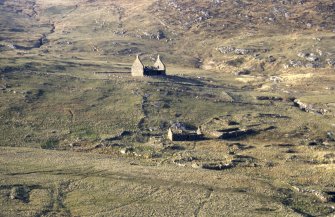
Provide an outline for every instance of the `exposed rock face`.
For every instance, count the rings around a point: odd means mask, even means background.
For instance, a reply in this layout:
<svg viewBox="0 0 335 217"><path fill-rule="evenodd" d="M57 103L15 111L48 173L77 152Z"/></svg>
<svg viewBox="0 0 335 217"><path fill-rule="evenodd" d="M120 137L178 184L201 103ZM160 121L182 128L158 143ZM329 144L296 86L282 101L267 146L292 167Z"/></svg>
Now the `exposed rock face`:
<svg viewBox="0 0 335 217"><path fill-rule="evenodd" d="M223 54L228 54L245 55L251 55L257 52L264 53L268 52L271 49L267 48L237 48L230 46L221 46L223 47L218 47L217 50Z"/></svg>

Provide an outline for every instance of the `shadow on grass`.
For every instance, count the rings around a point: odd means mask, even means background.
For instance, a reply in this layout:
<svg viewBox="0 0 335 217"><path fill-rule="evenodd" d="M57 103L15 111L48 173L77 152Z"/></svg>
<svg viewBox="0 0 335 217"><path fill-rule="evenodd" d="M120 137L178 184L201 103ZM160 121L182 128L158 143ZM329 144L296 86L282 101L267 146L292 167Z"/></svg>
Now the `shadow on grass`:
<svg viewBox="0 0 335 217"><path fill-rule="evenodd" d="M190 86L204 86L207 84L195 78L185 77L183 77L175 75L167 75L165 76L152 76L153 79L175 83Z"/></svg>

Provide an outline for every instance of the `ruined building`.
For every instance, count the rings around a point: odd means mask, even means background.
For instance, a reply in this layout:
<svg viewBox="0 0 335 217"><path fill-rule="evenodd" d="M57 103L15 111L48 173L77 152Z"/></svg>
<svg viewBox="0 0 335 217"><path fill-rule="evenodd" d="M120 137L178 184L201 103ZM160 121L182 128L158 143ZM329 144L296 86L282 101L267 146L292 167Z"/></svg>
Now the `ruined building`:
<svg viewBox="0 0 335 217"><path fill-rule="evenodd" d="M166 68L164 64L161 60L159 54L154 65L155 66L150 67L148 66L144 66L144 65L137 54L136 59L132 65L131 72L132 76L162 76L166 75Z"/></svg>
<svg viewBox="0 0 335 217"><path fill-rule="evenodd" d="M203 140L204 138L200 128L199 127L197 131L192 131L180 128L175 128L177 127L173 126L168 129L168 139L172 141L194 141Z"/></svg>

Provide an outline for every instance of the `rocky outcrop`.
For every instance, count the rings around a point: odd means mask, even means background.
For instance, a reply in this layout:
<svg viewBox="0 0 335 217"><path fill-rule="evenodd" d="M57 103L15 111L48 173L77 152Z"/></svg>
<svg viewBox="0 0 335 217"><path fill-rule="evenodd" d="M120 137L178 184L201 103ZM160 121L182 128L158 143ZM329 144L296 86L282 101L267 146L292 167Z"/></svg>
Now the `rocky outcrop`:
<svg viewBox="0 0 335 217"><path fill-rule="evenodd" d="M326 109L322 108L318 108L311 104L304 103L298 99L295 99L294 101L294 105L303 111L310 113L313 113L325 115L328 111Z"/></svg>
<svg viewBox="0 0 335 217"><path fill-rule="evenodd" d="M220 46L222 47L217 47L216 49L223 54L228 54L245 55L251 55L257 53L265 53L270 51L270 49L268 48L236 48L232 46Z"/></svg>

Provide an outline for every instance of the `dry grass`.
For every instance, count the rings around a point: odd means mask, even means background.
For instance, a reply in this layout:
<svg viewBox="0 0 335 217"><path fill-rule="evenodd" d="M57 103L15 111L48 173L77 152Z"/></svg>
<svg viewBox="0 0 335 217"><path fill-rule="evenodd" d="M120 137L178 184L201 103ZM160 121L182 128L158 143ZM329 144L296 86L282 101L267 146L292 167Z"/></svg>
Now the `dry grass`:
<svg viewBox="0 0 335 217"><path fill-rule="evenodd" d="M327 58L333 58L335 53L333 23L329 22L327 27L316 30L331 15L325 10L317 12L317 1L309 1L303 5L294 4L289 7L276 3L264 3L260 8L256 1L243 1L248 9L240 11L240 5L225 1L220 6L213 6L213 1L176 1L178 10L166 1L140 0L136 4L132 1L37 0L33 1L6 1L0 8L0 132L0 213L5 216L123 216L195 216L326 216L334 213L334 137L334 69L325 64ZM256 134L232 140L211 139L202 141L172 142L166 139L167 128L176 122L182 122L196 129L199 125L214 130L224 130L228 119L235 121L240 128L256 130ZM144 63L151 66L157 53L161 53L168 67L168 78L133 78L129 76L130 66L136 53L141 53ZM283 68L290 60L308 61L296 55L301 51L317 53L322 68ZM237 48L267 48L266 52L261 51L246 55L223 54L216 50L220 46L233 46ZM286 19L280 15L274 23L263 19L271 14L275 5L285 7L292 16ZM307 113L294 106L294 98L328 112L323 115L313 112ZM18 189L28 189L29 197L24 200L9 198ZM231 165L231 168L219 171L205 170L202 165ZM298 22L313 20L312 28L304 28ZM251 75L239 76L233 73L247 69ZM207 11L215 17L197 21ZM163 30L166 38L157 41L158 30ZM45 40L42 46L33 47L39 39ZM326 0L320 5L330 5L331 1ZM268 56L272 56L277 60L270 62ZM250 21L246 22L246 15L252 16ZM208 125L213 119L216 124ZM273 100L274 96L282 99Z"/></svg>

